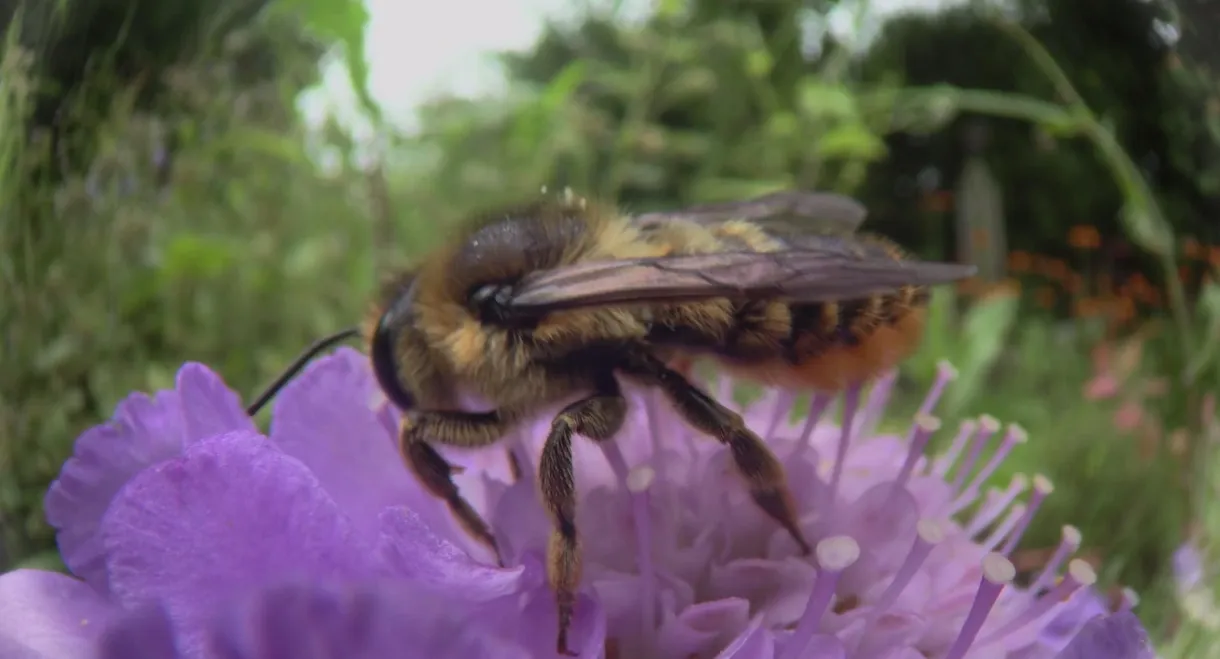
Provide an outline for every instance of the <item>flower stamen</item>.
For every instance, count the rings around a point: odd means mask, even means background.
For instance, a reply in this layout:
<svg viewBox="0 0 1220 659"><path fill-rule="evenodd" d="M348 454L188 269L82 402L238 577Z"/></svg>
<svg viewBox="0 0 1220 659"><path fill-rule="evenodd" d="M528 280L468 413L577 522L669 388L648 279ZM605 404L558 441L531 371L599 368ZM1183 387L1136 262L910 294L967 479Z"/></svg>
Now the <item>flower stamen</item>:
<svg viewBox="0 0 1220 659"><path fill-rule="evenodd" d="M993 487L984 503L976 513L966 528L967 535L974 536L993 523L1025 490L1029 484L1028 476L1019 473L1014 475L1007 489L1001 493ZM970 504L971 500L965 500L955 507L950 507L947 516L953 515Z"/></svg>
<svg viewBox="0 0 1220 659"><path fill-rule="evenodd" d="M812 433L826 411L834 401L834 397L825 394L815 393L812 398L805 424L801 432L799 441L791 453L788 459L800 459L811 444Z"/></svg>
<svg viewBox="0 0 1220 659"><path fill-rule="evenodd" d="M983 574L973 602L957 638L942 659L962 659L973 644L983 625L1005 586L1015 578L1016 572L1014 564L1002 555L992 553L983 558Z"/></svg>
<svg viewBox="0 0 1220 659"><path fill-rule="evenodd" d="M906 487L918 461L922 457L931 437L941 426L940 420L929 415L917 414L908 445L908 453L893 484L891 499L899 494L902 489Z"/></svg>
<svg viewBox="0 0 1220 659"><path fill-rule="evenodd" d="M768 438L774 437L776 431L782 422L787 418L791 411L796 399L796 394L794 390L783 389L776 392L770 421L766 433L763 437Z"/></svg>
<svg viewBox="0 0 1220 659"><path fill-rule="evenodd" d="M865 436L871 435L880 421L889 400L898 377L898 371L894 369L887 372L874 381L865 404L861 418L861 422L858 434Z"/></svg>
<svg viewBox="0 0 1220 659"><path fill-rule="evenodd" d="M1000 445L987 463L974 477L959 496L959 500L966 498L973 501L985 481L992 476L1014 447L1027 441L1027 434L1018 424L1010 424ZM955 501L954 508L958 507Z"/></svg>
<svg viewBox="0 0 1220 659"><path fill-rule="evenodd" d="M916 526L916 538L904 561L895 574L891 582L873 604L864 622L855 650L859 651L874 624L894 603L924 563L934 547L943 541L945 537L943 525L935 519L921 519Z"/></svg>
<svg viewBox="0 0 1220 659"><path fill-rule="evenodd" d="M960 423L958 432L944 456L934 461L931 473L942 480L958 459L969 437L973 435L977 428L977 423L973 420L966 419Z"/></svg>
<svg viewBox="0 0 1220 659"><path fill-rule="evenodd" d="M1001 425L999 421L990 415L983 415L979 421L978 430L971 442L970 449L966 459L959 466L959 470L952 484L953 492L961 492L969 474L974 468L984 447L991 437L1000 429Z"/></svg>
<svg viewBox="0 0 1220 659"><path fill-rule="evenodd" d="M1082 534L1075 526L1065 525L1062 529L1060 543L1038 577L1028 590L1033 593L1037 593L1051 584L1061 565L1079 549L1082 543Z"/></svg>
<svg viewBox="0 0 1220 659"><path fill-rule="evenodd" d="M843 393L843 415L840 436L830 482L830 497L832 502L837 494L839 484L845 465L847 452L853 433L854 423L860 400L861 386L857 384L849 387Z"/></svg>
<svg viewBox="0 0 1220 659"><path fill-rule="evenodd" d="M1084 560L1074 559L1068 565L1067 576L1048 592L1011 620L983 639L983 644L989 644L1005 636L1012 634L1027 625L1045 617L1059 607L1068 602L1073 595L1082 588L1092 586L1097 580L1096 572Z"/></svg>
<svg viewBox="0 0 1220 659"><path fill-rule="evenodd" d="M990 552L995 550L1000 543L1017 525L1026 512L1027 508L1026 504L1020 503L1016 503L1010 509L1008 514L1000 524L980 543L984 549Z"/></svg>
<svg viewBox="0 0 1220 659"><path fill-rule="evenodd" d="M818 543L815 549L817 562L820 567L812 592L795 631L788 642L780 659L795 659L803 654L814 635L834 596L842 572L856 562L860 555L860 545L850 536L833 536Z"/></svg>
<svg viewBox="0 0 1220 659"><path fill-rule="evenodd" d="M1009 535L1001 550L1002 555L1010 556L1017 546L1038 510L1047 496L1052 493L1054 488L1049 478L1039 474L1034 477L1033 481L1034 487L1024 515L1016 527Z"/></svg>
<svg viewBox="0 0 1220 659"><path fill-rule="evenodd" d="M646 638L650 636L657 625L656 604L656 571L653 566L651 517L649 506L649 489L657 477L657 473L652 467L640 466L631 471L626 478L626 486L631 496L632 510L636 535L637 565L640 574L641 624L641 633Z"/></svg>
<svg viewBox="0 0 1220 659"><path fill-rule="evenodd" d="M1126 612L1131 610L1138 606L1140 599L1138 594L1132 588L1123 588L1121 594L1121 599L1117 608L1119 612Z"/></svg>
<svg viewBox="0 0 1220 659"><path fill-rule="evenodd" d="M942 396L948 384L958 377L958 372L956 368L946 360L941 360L937 366L937 376L931 388L919 408L918 414L930 415Z"/></svg>

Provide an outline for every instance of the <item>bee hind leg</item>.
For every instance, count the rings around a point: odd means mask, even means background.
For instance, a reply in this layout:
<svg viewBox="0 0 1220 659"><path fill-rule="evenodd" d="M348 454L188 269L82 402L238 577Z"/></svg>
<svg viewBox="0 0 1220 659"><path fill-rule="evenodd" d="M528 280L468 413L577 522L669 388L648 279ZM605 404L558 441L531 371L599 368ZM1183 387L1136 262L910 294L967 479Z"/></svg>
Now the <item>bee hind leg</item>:
<svg viewBox="0 0 1220 659"><path fill-rule="evenodd" d="M543 500L554 526L547 548L547 569L548 581L556 596L558 611L558 632L556 647L558 654L571 656L575 654L568 649L568 633L574 612L575 596L581 576L581 555L575 519L576 499L571 437L576 434L598 441L610 440L621 427L626 415L626 404L612 376L608 376L596 394L565 407L554 419L542 451L539 466L539 479Z"/></svg>
<svg viewBox="0 0 1220 659"><path fill-rule="evenodd" d="M450 412L424 412L404 419L400 429L400 448L408 466L428 491L445 502L464 530L495 553L499 563L503 567L503 561L489 526L460 493L452 480L452 475L458 470L441 456L429 442L471 448L493 444L506 433L507 425L502 416L496 412L476 413Z"/></svg>
<svg viewBox="0 0 1220 659"><path fill-rule="evenodd" d="M740 416L722 405L683 376L650 354L641 351L632 355L622 367L624 371L660 388L680 415L693 427L717 439L729 448L736 467L746 480L755 503L769 516L777 521L792 537L803 553L808 554L811 549L798 525L795 504L780 462L759 436L748 428Z"/></svg>

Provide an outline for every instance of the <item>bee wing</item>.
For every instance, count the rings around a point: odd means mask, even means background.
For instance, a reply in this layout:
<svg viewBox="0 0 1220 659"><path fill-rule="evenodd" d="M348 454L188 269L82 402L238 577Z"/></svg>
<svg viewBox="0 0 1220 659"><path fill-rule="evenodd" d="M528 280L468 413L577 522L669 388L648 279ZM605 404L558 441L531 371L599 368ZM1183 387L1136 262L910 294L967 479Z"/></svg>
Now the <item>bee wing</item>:
<svg viewBox="0 0 1220 659"><path fill-rule="evenodd" d="M856 200L839 194L803 191L782 191L764 195L748 200L707 204L669 211L647 213L635 216L634 220L637 225L646 228L677 220L708 224L715 224L733 220L743 220L769 225L790 225L791 230L802 233L851 234L861 225L867 214L866 208Z"/></svg>
<svg viewBox="0 0 1220 659"><path fill-rule="evenodd" d="M776 252L731 252L583 263L535 273L520 282L508 306L514 312L529 315L574 308L622 304L690 301L718 297L759 299L774 298L807 301L864 297L910 285L935 285L969 277L977 271L974 266L954 264L895 260L881 251L842 239L822 238L803 247Z"/></svg>

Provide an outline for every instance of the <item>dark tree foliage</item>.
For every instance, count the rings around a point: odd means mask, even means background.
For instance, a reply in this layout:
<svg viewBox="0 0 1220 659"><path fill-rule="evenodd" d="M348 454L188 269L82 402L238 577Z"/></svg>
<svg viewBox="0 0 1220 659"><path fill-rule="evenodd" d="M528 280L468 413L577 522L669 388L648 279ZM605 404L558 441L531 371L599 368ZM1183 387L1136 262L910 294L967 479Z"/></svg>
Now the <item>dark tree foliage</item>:
<svg viewBox="0 0 1220 659"><path fill-rule="evenodd" d="M1114 126L1118 139L1147 176L1177 231L1204 239L1216 239L1215 137L1206 137L1200 128L1206 102L1156 23L1168 17L1164 4L1139 0L1026 0L1022 5L1023 23L1059 63L1090 107ZM1056 139L1021 121L963 116L946 130L931 136L891 135L891 158L875 166L865 196L878 199L883 214L911 213L917 192L909 182L929 167L939 170L942 187L950 187L960 171L968 151L963 143L966 126L984 125L989 139L983 153L1003 187L1011 248L1064 255L1067 230L1075 224L1092 224L1111 240L1115 258L1128 258L1119 223L1122 196L1090 144L1082 140ZM1047 79L1018 47L983 16L966 6L931 15L908 15L891 21L861 65L865 78L876 81L897 73L909 85L947 84L1020 93L1062 102ZM898 194L888 208L884 201L893 191Z"/></svg>
<svg viewBox="0 0 1220 659"><path fill-rule="evenodd" d="M23 0L0 0L0 29L17 28L18 42L33 55L33 73L38 83L30 128L48 130L53 142L55 179L72 169L88 165L94 151L89 136L103 124L114 97L134 93L135 109L170 116L180 109L167 88L165 74L176 66L224 59L241 73L233 78L237 85L276 80L300 90L316 80L316 61L324 53L323 44L313 42L300 31L286 31L283 24L260 20L270 0L224 0L220 2L164 2L149 0L77 0L30 2ZM242 43L238 48L229 40L238 34ZM298 66L302 57L310 63L308 67Z"/></svg>

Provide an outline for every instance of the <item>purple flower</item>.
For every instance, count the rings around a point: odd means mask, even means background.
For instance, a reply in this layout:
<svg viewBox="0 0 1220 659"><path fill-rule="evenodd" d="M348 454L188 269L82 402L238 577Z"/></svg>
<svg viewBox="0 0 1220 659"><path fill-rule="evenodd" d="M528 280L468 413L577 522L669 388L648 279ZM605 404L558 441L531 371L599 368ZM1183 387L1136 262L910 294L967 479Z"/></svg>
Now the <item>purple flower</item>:
<svg viewBox="0 0 1220 659"><path fill-rule="evenodd" d="M545 581L543 561L549 526L537 497L533 471L549 417L541 415L503 443L525 472L515 481L505 451L446 454L464 468L459 488L493 526L506 566L497 565L411 477L395 449L397 415L380 396L363 355L343 349L311 365L276 401L269 438L258 433L220 379L198 364L183 367L174 391L126 400L113 422L85 433L47 496L48 517L58 530L63 560L78 578L24 570L0 576L0 655L57 659L175 657L272 659L279 656L479 658L554 657L555 600ZM1018 478L1006 489L983 492L985 482L1024 434L987 418L963 426L947 455L928 460L922 453L939 424L930 414L953 373L946 367L906 436L875 434L894 377L883 378L862 402L858 391L847 392L842 427L820 422L831 400L815 396L808 421L786 422L794 398L774 391L742 412L784 461L815 555L802 557L789 537L754 507L720 445L687 429L647 391L630 392L634 411L617 442L574 445L585 573L570 639L583 657L787 659L1152 658L1143 629L1125 609L1111 616L1093 597L1094 572L1072 557L1081 535L1067 527L1059 550L1030 588L1015 587L1009 555L1051 486L1044 477Z"/></svg>

